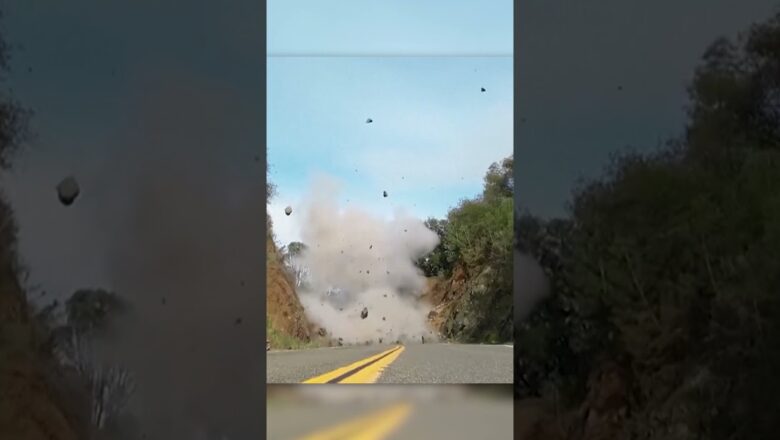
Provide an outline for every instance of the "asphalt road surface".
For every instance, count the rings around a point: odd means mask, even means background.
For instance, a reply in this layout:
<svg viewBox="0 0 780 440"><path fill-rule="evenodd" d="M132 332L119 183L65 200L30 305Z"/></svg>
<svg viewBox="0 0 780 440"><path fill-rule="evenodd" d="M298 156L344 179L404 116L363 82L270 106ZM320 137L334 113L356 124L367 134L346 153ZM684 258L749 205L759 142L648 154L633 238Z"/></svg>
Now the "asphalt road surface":
<svg viewBox="0 0 780 440"><path fill-rule="evenodd" d="M267 383L380 383L403 384L470 384L483 383L508 384L513 382L513 351L511 345L492 345L431 343L425 344L352 346L283 351L271 351L267 353Z"/></svg>
<svg viewBox="0 0 780 440"><path fill-rule="evenodd" d="M269 400L267 415L267 433L269 439L284 440L320 440L329 439L350 440L355 439L413 440L444 439L452 440L495 439L513 439L513 406L511 401L465 398L458 402L425 402L403 401L380 403L366 403L357 408L353 405L335 403L324 405L315 403L275 404Z"/></svg>

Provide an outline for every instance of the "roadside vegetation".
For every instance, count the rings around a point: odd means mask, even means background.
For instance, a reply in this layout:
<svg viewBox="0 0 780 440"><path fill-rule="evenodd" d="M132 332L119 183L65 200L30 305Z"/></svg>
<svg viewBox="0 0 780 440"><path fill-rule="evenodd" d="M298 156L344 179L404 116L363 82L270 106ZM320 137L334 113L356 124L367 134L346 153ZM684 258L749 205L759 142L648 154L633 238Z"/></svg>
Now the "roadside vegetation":
<svg viewBox="0 0 780 440"><path fill-rule="evenodd" d="M431 289L427 294L428 300L436 307L431 317L434 324L445 338L462 342L484 342L491 343L508 342L513 339L513 282L512 273L514 233L513 229L514 203L513 157L511 156L490 166L485 176L482 194L472 198L463 200L449 212L445 219L428 218L424 224L439 235L440 243L430 254L420 259L417 263L426 276L434 278Z"/></svg>

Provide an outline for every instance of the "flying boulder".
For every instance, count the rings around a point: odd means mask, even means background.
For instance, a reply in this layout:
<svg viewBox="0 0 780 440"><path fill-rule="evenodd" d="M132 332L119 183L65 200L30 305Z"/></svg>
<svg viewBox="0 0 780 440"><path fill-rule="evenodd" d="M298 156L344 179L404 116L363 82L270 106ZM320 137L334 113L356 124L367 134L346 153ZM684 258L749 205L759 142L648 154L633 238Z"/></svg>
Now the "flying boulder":
<svg viewBox="0 0 780 440"><path fill-rule="evenodd" d="M62 204L66 206L70 206L76 199L80 193L80 188L76 180L71 175L62 180L56 187L59 199Z"/></svg>
<svg viewBox="0 0 780 440"><path fill-rule="evenodd" d="M291 215L292 212L292 208L289 206L287 206L284 211L287 216Z"/></svg>
<svg viewBox="0 0 780 440"><path fill-rule="evenodd" d="M367 124L369 124L373 122L374 121L370 118L367 118L366 121Z"/></svg>
<svg viewBox="0 0 780 440"><path fill-rule="evenodd" d="M388 195L387 191L383 191L383 197L386 197L384 198L388 197Z"/></svg>
<svg viewBox="0 0 780 440"><path fill-rule="evenodd" d="M361 319L366 319L366 318L368 315L368 310L365 306L361 312Z"/></svg>

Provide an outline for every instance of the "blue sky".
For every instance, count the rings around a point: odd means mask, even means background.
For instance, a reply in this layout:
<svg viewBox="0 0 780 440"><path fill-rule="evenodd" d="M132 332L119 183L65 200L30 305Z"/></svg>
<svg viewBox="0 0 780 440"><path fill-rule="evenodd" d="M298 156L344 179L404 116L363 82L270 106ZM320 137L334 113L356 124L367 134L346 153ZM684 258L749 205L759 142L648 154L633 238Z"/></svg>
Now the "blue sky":
<svg viewBox="0 0 780 440"><path fill-rule="evenodd" d="M279 193L270 206L278 240L283 244L298 238L294 217L280 215L286 205L297 205L317 174L325 174L337 178L342 184L341 203L355 205L380 216L389 217L395 208L403 207L422 219L431 216L442 217L461 199L481 192L483 176L490 164L512 154L512 59L508 57L486 58L417 57L413 58L305 58L270 58L268 62L268 159L271 181L277 185ZM386 189L389 198L381 197Z"/></svg>
<svg viewBox="0 0 780 440"><path fill-rule="evenodd" d="M376 215L389 218L397 208L407 209L419 218L442 217L463 198L472 197L481 191L482 179L489 165L513 153L513 118L512 2L499 0L485 5L471 1L360 1L320 2L312 1L270 1L268 7L267 112L267 154L271 178L279 193L269 206L278 243L285 244L300 238L296 216L283 216L284 207L299 205L317 174L335 177L342 185L341 206L357 206ZM386 189L390 197L381 197Z"/></svg>

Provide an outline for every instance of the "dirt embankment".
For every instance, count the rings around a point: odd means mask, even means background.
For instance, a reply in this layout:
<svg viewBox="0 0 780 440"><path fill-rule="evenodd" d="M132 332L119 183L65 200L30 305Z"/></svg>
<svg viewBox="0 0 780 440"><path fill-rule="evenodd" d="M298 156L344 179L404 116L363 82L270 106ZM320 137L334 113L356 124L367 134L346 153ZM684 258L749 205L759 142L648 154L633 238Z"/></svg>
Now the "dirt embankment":
<svg viewBox="0 0 780 440"><path fill-rule="evenodd" d="M42 349L41 341L45 336L36 326L17 276L13 228L7 227L0 231L0 438L20 440L74 440L82 438L79 427L83 427L77 419L78 400L76 395L71 396L64 388L65 380L51 356ZM0 225L13 225L11 210L0 199Z"/></svg>
<svg viewBox="0 0 780 440"><path fill-rule="evenodd" d="M311 327L305 315L303 307L300 302L290 276L285 269L278 250L272 240L269 237L267 247L266 271L267 269L266 294L267 317L271 330L304 342L311 341ZM275 347L271 348L285 348L283 347Z"/></svg>

